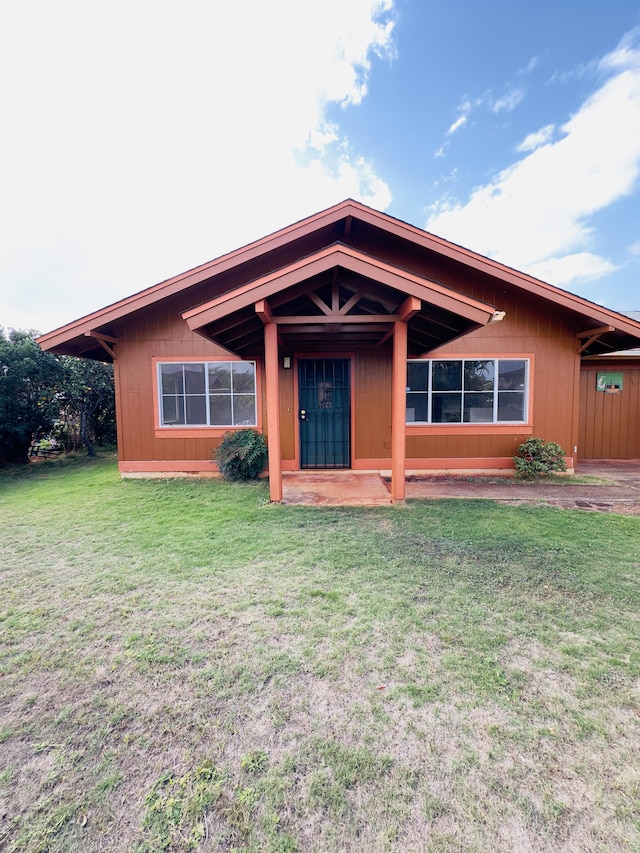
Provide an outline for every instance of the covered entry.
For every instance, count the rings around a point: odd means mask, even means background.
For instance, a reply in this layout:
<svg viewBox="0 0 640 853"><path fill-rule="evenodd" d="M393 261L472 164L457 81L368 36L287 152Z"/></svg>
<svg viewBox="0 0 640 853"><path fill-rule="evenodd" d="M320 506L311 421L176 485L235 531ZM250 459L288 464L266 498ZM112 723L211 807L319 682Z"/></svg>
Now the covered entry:
<svg viewBox="0 0 640 853"><path fill-rule="evenodd" d="M326 469L347 468L351 467L350 434L351 430L350 391L350 359L337 358L299 358L298 363L298 410L300 453L300 467L304 469L315 468Z"/></svg>
<svg viewBox="0 0 640 853"><path fill-rule="evenodd" d="M394 501L404 501L406 457L406 369L408 355L421 355L484 324L503 319L503 312L431 280L340 243L335 243L181 314L190 328L242 358L264 355L266 422L268 439L270 492L272 501L282 500L282 438L289 440L294 419L298 441L298 464L301 469L336 469L352 467L357 460L354 449L358 436L354 425L352 360L344 355L350 353L359 365L375 362L378 352L390 367L385 382L370 389L370 399L390 408L390 440L387 446ZM286 373L297 363L296 406L288 407Z"/></svg>

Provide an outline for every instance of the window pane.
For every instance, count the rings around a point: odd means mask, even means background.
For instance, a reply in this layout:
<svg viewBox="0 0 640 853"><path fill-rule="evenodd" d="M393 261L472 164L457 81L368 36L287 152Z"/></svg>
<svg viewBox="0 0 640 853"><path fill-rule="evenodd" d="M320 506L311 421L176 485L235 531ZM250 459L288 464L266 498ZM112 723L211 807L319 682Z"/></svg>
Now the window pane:
<svg viewBox="0 0 640 853"><path fill-rule="evenodd" d="M462 389L462 365L461 361L433 361L432 373L433 391L454 391Z"/></svg>
<svg viewBox="0 0 640 853"><path fill-rule="evenodd" d="M426 393L407 393L406 406L406 419L407 423L412 422L427 422L427 417L428 411L427 407L428 403L428 397Z"/></svg>
<svg viewBox="0 0 640 853"><path fill-rule="evenodd" d="M469 423L489 423L493 422L493 393L465 393L464 398L464 422Z"/></svg>
<svg viewBox="0 0 640 853"><path fill-rule="evenodd" d="M170 395L163 395L162 400L162 425L167 425L184 424L184 399L182 396Z"/></svg>
<svg viewBox="0 0 640 853"><path fill-rule="evenodd" d="M163 394L180 394L184 392L183 373L183 364L163 364L161 367L161 382Z"/></svg>
<svg viewBox="0 0 640 853"><path fill-rule="evenodd" d="M255 363L251 362L195 362L160 364L160 421L162 425L218 426L227 427L235 425L256 425Z"/></svg>
<svg viewBox="0 0 640 853"><path fill-rule="evenodd" d="M233 390L235 394L244 393L255 394L254 364L250 363L232 363L233 381Z"/></svg>
<svg viewBox="0 0 640 853"><path fill-rule="evenodd" d="M194 395L192 396L186 396L186 422L190 425L206 425L206 399L205 395Z"/></svg>
<svg viewBox="0 0 640 853"><path fill-rule="evenodd" d="M464 384L465 390L472 391L492 391L494 387L495 363L492 358L487 360L466 360L464 364Z"/></svg>
<svg viewBox="0 0 640 853"><path fill-rule="evenodd" d="M461 422L461 411L462 393L448 394L442 394L434 393L432 397L432 423L448 423Z"/></svg>
<svg viewBox="0 0 640 853"><path fill-rule="evenodd" d="M255 399L254 395L233 395L233 402L234 425L239 426L253 426L256 424L255 411Z"/></svg>
<svg viewBox="0 0 640 853"><path fill-rule="evenodd" d="M498 421L525 421L525 397L524 392L515 391L513 392L508 391L506 392L499 392L498 397Z"/></svg>
<svg viewBox="0 0 640 853"><path fill-rule="evenodd" d="M428 391L429 361L414 362L414 360L407 363L407 390L414 391Z"/></svg>
<svg viewBox="0 0 640 853"><path fill-rule="evenodd" d="M220 363L218 364L209 364L209 387L211 392L216 391L231 391L231 373L229 363Z"/></svg>
<svg viewBox="0 0 640 853"><path fill-rule="evenodd" d="M201 363L184 363L185 389L186 394L205 394L205 365Z"/></svg>
<svg viewBox="0 0 640 853"><path fill-rule="evenodd" d="M499 363L498 384L499 390L524 390L526 385L526 364L525 360L502 360Z"/></svg>
<svg viewBox="0 0 640 853"><path fill-rule="evenodd" d="M212 426L232 426L231 394L221 394L219 395L214 395L210 397L210 422Z"/></svg>

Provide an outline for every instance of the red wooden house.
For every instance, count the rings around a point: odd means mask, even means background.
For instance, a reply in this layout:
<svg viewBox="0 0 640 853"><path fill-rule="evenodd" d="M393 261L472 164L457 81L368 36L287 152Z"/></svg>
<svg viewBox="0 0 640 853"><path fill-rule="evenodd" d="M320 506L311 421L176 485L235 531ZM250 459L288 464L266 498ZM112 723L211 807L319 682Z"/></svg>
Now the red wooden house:
<svg viewBox="0 0 640 853"><path fill-rule="evenodd" d="M332 468L392 471L392 499L402 501L406 473L428 470L509 470L516 447L532 434L561 444L572 469L580 455L580 368L582 359L639 346L640 323L479 255L349 199L224 256L154 286L38 338L42 348L56 352L114 362L115 371L120 471L125 474L215 471L212 452L226 430L256 427L268 436L271 499L281 500L283 469Z"/></svg>

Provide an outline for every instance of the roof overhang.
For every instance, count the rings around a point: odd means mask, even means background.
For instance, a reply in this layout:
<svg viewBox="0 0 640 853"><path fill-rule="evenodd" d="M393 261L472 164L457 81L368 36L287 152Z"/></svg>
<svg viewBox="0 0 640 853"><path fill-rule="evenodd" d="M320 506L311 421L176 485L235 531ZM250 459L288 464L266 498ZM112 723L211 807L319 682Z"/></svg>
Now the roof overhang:
<svg viewBox="0 0 640 853"><path fill-rule="evenodd" d="M366 232L377 241L394 242L397 251L406 247L410 254L435 257L456 267L467 269L503 283L513 290L537 296L549 303L550 310L562 312L569 316L577 332L607 326L614 328L595 337L582 352L583 357L637 347L640 340L640 322L582 298L355 201L348 199L213 260L159 283L39 337L38 342L43 349L66 354L110 360L111 356L97 336L117 338L121 321L164 300L179 296L183 306L192 294L191 305L206 300L209 294L236 291L239 283L255 280L291 263L292 258L309 256L321 246L328 246L340 241L353 242L353 234ZM578 348L590 339L582 337Z"/></svg>
<svg viewBox="0 0 640 853"><path fill-rule="evenodd" d="M187 311L181 314L190 329L241 355L259 349L262 341L262 323L271 322L277 324L281 346L294 348L299 345L380 344L389 338L394 322L404 320L409 322L409 349L416 354L428 351L472 330L503 317L493 307L403 269L388 264L343 244L334 244Z"/></svg>

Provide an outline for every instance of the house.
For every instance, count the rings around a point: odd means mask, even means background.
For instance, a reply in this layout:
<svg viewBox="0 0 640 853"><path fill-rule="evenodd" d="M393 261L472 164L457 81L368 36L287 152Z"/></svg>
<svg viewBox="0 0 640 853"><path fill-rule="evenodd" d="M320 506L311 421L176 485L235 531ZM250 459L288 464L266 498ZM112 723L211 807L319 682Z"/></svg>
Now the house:
<svg viewBox="0 0 640 853"><path fill-rule="evenodd" d="M282 500L282 471L317 467L391 471L393 501L404 500L406 473L421 471L491 471L512 469L513 452L531 435L554 441L565 449L570 470L580 457L580 364L587 358L640 346L640 323L349 199L248 245L39 337L44 350L114 362L120 471L124 475L215 471L211 453L227 430L254 427L268 435L271 500Z"/></svg>

